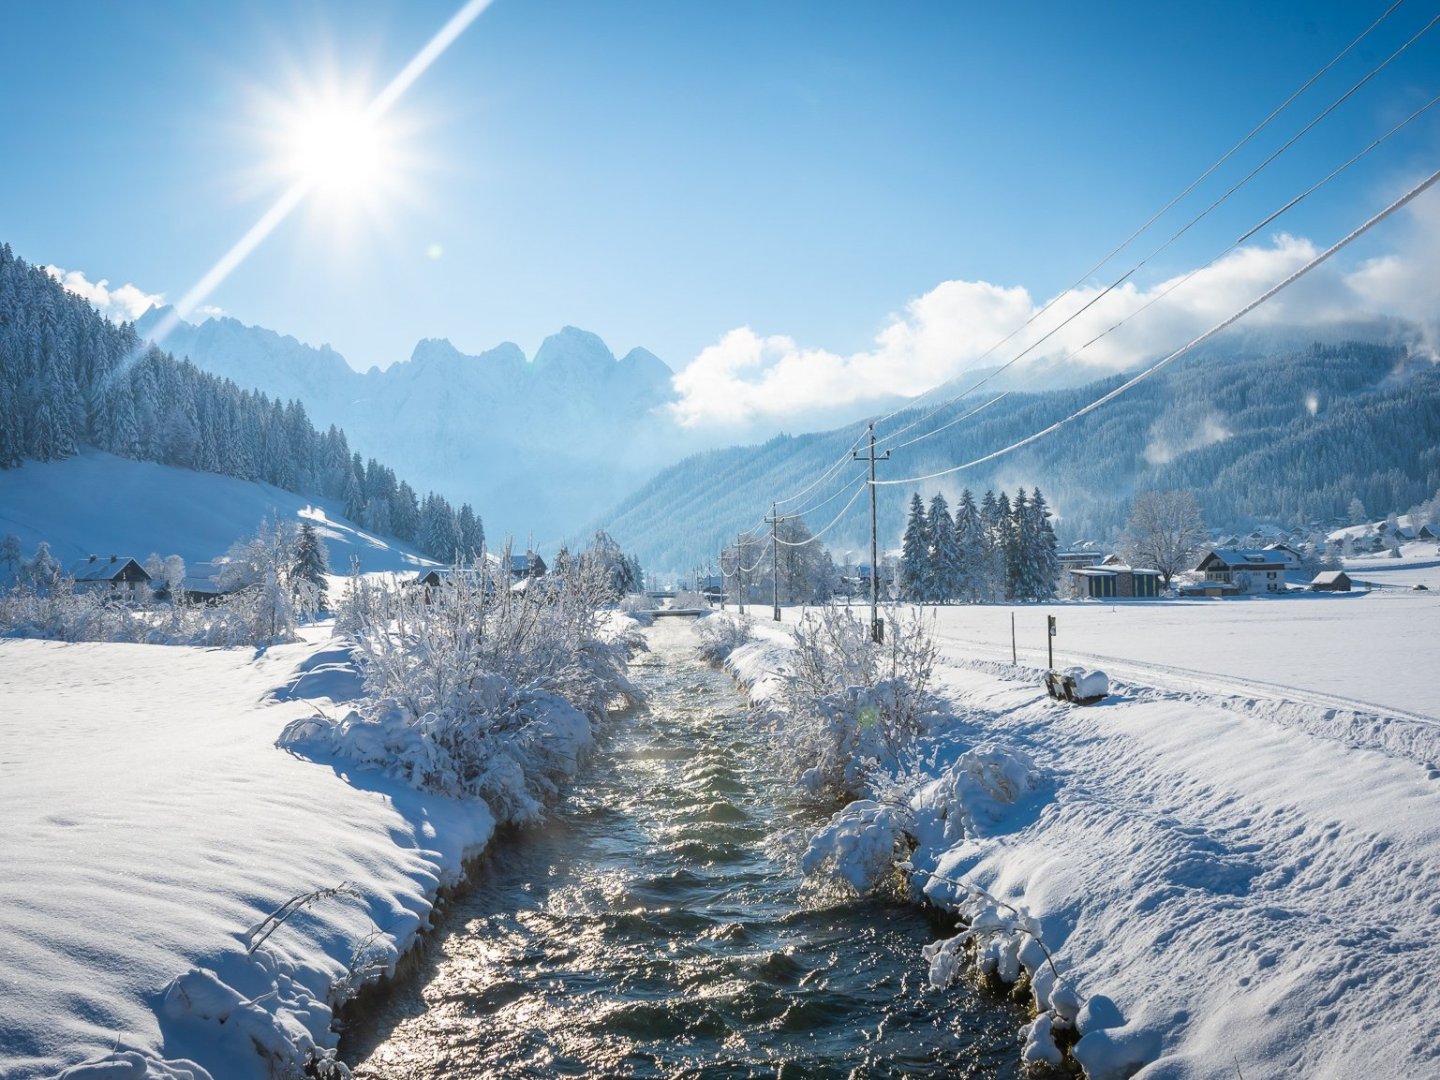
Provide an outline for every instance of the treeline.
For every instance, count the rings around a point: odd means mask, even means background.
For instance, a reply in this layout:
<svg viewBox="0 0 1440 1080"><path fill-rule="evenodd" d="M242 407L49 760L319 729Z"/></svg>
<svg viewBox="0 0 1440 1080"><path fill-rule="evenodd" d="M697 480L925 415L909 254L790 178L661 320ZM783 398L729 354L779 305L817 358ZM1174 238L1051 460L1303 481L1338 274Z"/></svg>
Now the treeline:
<svg viewBox="0 0 1440 1080"><path fill-rule="evenodd" d="M1059 570L1056 539L1045 498L1038 488L1028 495L1022 486L1012 501L1006 492L986 491L978 507L970 489L963 489L953 515L943 494L936 492L927 508L918 492L913 494L903 541L898 583L902 596L912 601L933 603L1043 600L1055 597Z"/></svg>
<svg viewBox="0 0 1440 1080"><path fill-rule="evenodd" d="M332 424L323 434L314 427L300 401L283 402L245 390L141 341L131 324L114 325L40 269L15 256L8 244L0 244L0 468L16 468L26 460L51 461L71 456L84 444L124 457L268 483L293 493L344 501L346 516L369 530L397 537L440 559L468 558L483 545L483 527L468 504L458 510L436 493L421 498L389 468L352 452L344 432Z"/></svg>

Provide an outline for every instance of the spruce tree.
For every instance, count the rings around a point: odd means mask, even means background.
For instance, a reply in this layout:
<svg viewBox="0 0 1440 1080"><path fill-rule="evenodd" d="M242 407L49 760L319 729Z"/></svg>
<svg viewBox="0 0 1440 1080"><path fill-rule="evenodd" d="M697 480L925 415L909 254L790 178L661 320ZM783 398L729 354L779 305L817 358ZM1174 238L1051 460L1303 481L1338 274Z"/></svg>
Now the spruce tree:
<svg viewBox="0 0 1440 1080"><path fill-rule="evenodd" d="M328 553L312 524L308 520L301 523L295 548L294 563L291 579L294 583L304 582L313 588L314 611L328 610Z"/></svg>
<svg viewBox="0 0 1440 1080"><path fill-rule="evenodd" d="M928 526L924 504L918 491L912 495L907 525L903 536L899 586L905 599L919 602L925 599L929 567L929 541ZM872 574L878 571L872 566Z"/></svg>
<svg viewBox="0 0 1440 1080"><path fill-rule="evenodd" d="M955 546L958 563L955 597L973 603L979 599L979 583L978 578L983 550L978 509L972 492L967 487L962 493L954 514L954 528Z"/></svg>
<svg viewBox="0 0 1440 1080"><path fill-rule="evenodd" d="M1033 548L1030 556L1033 578L1033 593L1035 598L1041 600L1053 599L1056 593L1060 571L1057 540L1050 520L1051 514L1040 490L1037 486L1031 495L1030 512L1032 520L1032 540Z"/></svg>
<svg viewBox="0 0 1440 1080"><path fill-rule="evenodd" d="M927 516L927 526L930 543L927 590L931 600L938 603L951 601L958 595L961 563L954 527L947 502L942 493L937 493L932 497Z"/></svg>

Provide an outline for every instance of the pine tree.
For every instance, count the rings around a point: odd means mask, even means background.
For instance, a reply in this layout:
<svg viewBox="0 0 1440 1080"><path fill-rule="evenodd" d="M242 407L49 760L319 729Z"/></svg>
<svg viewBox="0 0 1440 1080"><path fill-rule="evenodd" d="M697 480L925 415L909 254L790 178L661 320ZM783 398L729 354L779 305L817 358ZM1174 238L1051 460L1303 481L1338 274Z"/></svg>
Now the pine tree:
<svg viewBox="0 0 1440 1080"><path fill-rule="evenodd" d="M484 548L485 544L483 525L469 504L465 502L457 515L457 525L460 538L460 548L463 558L468 561L477 557Z"/></svg>
<svg viewBox="0 0 1440 1080"><path fill-rule="evenodd" d="M1037 486L1033 491L1030 503L1030 549L1028 560L1030 567L1033 599L1046 600L1055 598L1060 572L1057 540L1050 520L1051 514L1041 492Z"/></svg>
<svg viewBox="0 0 1440 1080"><path fill-rule="evenodd" d="M978 573L982 555L982 545L978 510L972 493L967 487L962 493L954 514L954 528L955 546L958 563L955 594L958 599L974 602L979 599Z"/></svg>
<svg viewBox="0 0 1440 1080"><path fill-rule="evenodd" d="M924 600L929 569L929 541L927 520L923 501L918 491L912 495L907 525L902 540L902 551L899 583L902 595L907 599L918 602Z"/></svg>
<svg viewBox="0 0 1440 1080"><path fill-rule="evenodd" d="M309 602L299 604L303 607L316 611L328 610L328 553L312 524L308 520L301 523L294 553L294 565L291 577L292 583L298 585L303 582L305 591L310 593Z"/></svg>
<svg viewBox="0 0 1440 1080"><path fill-rule="evenodd" d="M982 500L979 513L980 533L980 545L975 587L978 599L983 602L994 602L1005 597L1006 566L1005 548L1008 512L1008 499L998 501L992 491L987 490Z"/></svg>
<svg viewBox="0 0 1440 1080"><path fill-rule="evenodd" d="M961 561L955 535L954 522L950 515L948 504L942 493L937 493L932 497L927 516L927 529L930 543L927 587L930 599L934 602L949 602L958 596Z"/></svg>

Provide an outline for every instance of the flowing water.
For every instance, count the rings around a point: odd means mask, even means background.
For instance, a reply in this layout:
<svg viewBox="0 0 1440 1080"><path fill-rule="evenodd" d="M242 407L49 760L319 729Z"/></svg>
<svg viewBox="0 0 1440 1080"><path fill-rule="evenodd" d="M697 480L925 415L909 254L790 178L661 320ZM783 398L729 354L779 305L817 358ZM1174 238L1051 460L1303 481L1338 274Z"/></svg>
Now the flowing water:
<svg viewBox="0 0 1440 1080"><path fill-rule="evenodd" d="M936 1076L1017 1077L1021 1012L1002 998L962 986L940 992L927 986L920 948L939 933L925 912L911 905L826 895L802 883L795 862L808 833L824 821L825 813L795 800L795 787L767 765L764 740L730 679L696 659L690 621L663 618L648 633L653 652L636 657L631 674L649 695L649 706L619 720L565 803L547 825L495 840L473 887L448 911L445 931L416 977L402 983L348 1035L341 1053L362 1078L492 1078L581 1076L790 1077Z"/></svg>

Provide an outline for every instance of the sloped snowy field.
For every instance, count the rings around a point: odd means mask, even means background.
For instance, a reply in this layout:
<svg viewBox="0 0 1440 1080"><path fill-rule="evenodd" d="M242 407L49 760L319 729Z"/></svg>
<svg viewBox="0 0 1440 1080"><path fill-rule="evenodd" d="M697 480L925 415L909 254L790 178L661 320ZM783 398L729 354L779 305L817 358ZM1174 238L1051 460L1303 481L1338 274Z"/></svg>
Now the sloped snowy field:
<svg viewBox="0 0 1440 1080"><path fill-rule="evenodd" d="M1021 666L1010 663L1008 608L941 608L938 625L945 659L936 679L954 714L929 771L940 774L966 749L983 743L1022 750L1040 769L1040 785L987 827L949 845L932 836L914 855L915 866L976 884L1037 917L1066 979L1097 1006L1082 1014L1080 1056L1100 1075L1126 1076L1128 1066L1148 1061L1142 1078L1440 1076L1440 1021L1433 1007L1440 940L1432 931L1440 905L1440 704L1435 695L1434 633L1440 611L1438 563L1414 551L1405 561L1358 560L1351 573L1426 581L1432 592L1146 604L1077 603L1019 607ZM1051 702L1040 687L1046 613L1058 616L1057 666L1083 659L1120 675L1115 695L1090 709ZM753 677L784 662L773 647L744 658ZM935 881L929 893L938 900L960 898L957 890Z"/></svg>
<svg viewBox="0 0 1440 1080"><path fill-rule="evenodd" d="M253 534L262 519L311 520L326 543L332 570L348 574L350 555L358 555L365 571L399 570L434 564L393 540L371 536L344 520L342 506L281 490L270 485L147 462L136 462L85 447L77 455L56 462L27 462L20 468L0 470L0 534L17 534L27 558L42 539L66 567L89 555L127 555L142 561L152 552L180 555L187 563L211 560L225 553L235 540Z"/></svg>
<svg viewBox="0 0 1440 1080"><path fill-rule="evenodd" d="M330 1046L327 990L346 971L354 945L378 929L380 946L392 959L427 919L434 890L487 842L494 824L483 803L461 804L362 772L349 777L275 749L274 740L285 723L312 710L299 696L324 707L358 689L324 641L328 628L306 643L277 647L258 657L247 651L0 639L0 868L0 1074L8 1078L49 1077L65 1066L130 1047L159 1058L194 1059L218 1077L263 1077L267 1072L254 1048L282 1029ZM276 929L256 955L247 958L245 932L292 896L349 882L357 893L322 900ZM290 683L306 659L309 671L288 702L266 696ZM166 997L167 986L195 966L214 974L188 977Z"/></svg>

